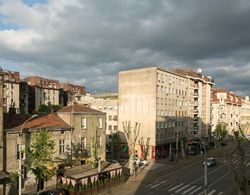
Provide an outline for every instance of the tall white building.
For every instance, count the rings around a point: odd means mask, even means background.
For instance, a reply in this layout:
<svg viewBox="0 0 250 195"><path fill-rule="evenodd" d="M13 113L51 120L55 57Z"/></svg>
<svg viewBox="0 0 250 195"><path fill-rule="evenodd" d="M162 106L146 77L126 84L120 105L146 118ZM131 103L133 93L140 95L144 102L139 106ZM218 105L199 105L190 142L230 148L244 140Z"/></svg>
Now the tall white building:
<svg viewBox="0 0 250 195"><path fill-rule="evenodd" d="M140 128L139 140L136 147L139 155L140 156L144 155L142 151L146 146L141 144L142 143L146 144L145 140L149 140L149 145L148 158L154 158L163 157L169 152L169 148L177 143L182 142L184 137L192 139L208 135L210 120L210 93L213 83L211 78L205 77L200 73L196 73L190 70L179 70L169 71L165 69L157 67L151 67L149 68L138 69L119 72L119 130L123 132L123 122L130 121L133 128L135 122L140 123L141 130ZM177 144L176 148L180 149ZM139 141L143 138L143 142Z"/></svg>

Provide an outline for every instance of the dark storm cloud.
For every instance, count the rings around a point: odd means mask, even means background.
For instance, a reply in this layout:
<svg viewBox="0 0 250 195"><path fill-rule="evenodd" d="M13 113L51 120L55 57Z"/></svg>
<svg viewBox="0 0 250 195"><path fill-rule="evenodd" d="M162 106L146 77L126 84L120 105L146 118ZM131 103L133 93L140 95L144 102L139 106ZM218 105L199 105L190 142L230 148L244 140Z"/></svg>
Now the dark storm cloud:
<svg viewBox="0 0 250 195"><path fill-rule="evenodd" d="M47 4L28 7L17 0L6 1L0 5L0 13L6 17L5 23L14 23L25 28L16 30L12 32L0 31L4 38L0 39L0 45L1 59L23 64L25 70L29 72L83 84L90 90L117 90L117 75L120 70L156 65L167 67L187 67L195 69L202 67L204 74L211 74L215 79L217 86L227 87L231 90L239 91L243 96L248 93L247 85L250 84L247 73L249 73L250 29L248 18L250 18L250 2L246 0L237 1L233 0L218 0L200 1L196 0L176 1L171 0L165 1L139 0L135 1L127 0L122 1L110 0L102 1L52 0ZM30 32L30 36L26 37L26 31ZM243 70L245 72L244 76L239 76ZM13 37L17 37L17 42Z"/></svg>

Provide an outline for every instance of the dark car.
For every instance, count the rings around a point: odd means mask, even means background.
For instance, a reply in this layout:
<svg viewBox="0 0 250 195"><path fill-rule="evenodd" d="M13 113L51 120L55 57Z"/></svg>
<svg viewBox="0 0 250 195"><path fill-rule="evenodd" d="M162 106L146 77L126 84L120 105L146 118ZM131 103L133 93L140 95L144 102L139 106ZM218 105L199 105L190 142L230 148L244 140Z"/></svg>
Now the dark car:
<svg viewBox="0 0 250 195"><path fill-rule="evenodd" d="M206 163L208 167L212 167L216 165L216 161L215 158L208 158L207 161L203 162L203 167Z"/></svg>

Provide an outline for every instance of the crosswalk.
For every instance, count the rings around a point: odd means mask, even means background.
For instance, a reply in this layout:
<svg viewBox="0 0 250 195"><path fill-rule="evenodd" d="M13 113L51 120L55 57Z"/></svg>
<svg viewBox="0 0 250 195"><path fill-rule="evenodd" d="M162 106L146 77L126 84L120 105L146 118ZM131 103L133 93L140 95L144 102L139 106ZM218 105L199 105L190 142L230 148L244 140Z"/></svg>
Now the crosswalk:
<svg viewBox="0 0 250 195"><path fill-rule="evenodd" d="M168 194L177 195L175 194L182 195L202 195L204 194L204 190L201 186L195 185L188 185L190 184L185 185L184 183L179 183L181 184L178 184L174 186L173 186L169 189L168 190ZM222 195L224 193L222 192L218 192L214 189L209 189L208 191L208 195L218 195L218 194Z"/></svg>
<svg viewBox="0 0 250 195"><path fill-rule="evenodd" d="M167 184L166 180L164 183L163 181L155 184L147 185L151 190L157 189L161 184L165 184L167 186L162 186L161 190L165 189L166 190L164 194L177 195L203 195L204 193L204 188L200 185L195 185L180 183L178 183L174 185L167 185ZM216 191L215 189L208 189L208 195L221 195L224 193L220 191ZM153 190L152 193L147 193L150 194L154 194Z"/></svg>

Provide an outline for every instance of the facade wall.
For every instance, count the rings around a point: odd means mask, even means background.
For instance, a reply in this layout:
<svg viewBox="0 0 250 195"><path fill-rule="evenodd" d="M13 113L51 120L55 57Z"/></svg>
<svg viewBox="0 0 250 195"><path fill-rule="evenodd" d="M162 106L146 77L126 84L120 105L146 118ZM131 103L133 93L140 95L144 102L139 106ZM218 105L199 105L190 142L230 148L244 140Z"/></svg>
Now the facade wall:
<svg viewBox="0 0 250 195"><path fill-rule="evenodd" d="M0 170L3 170L3 72L0 71Z"/></svg>
<svg viewBox="0 0 250 195"><path fill-rule="evenodd" d="M248 124L246 123L250 124L250 104L249 97L247 96L243 99L242 100L242 105L240 113L241 112L240 124L243 125Z"/></svg>
<svg viewBox="0 0 250 195"><path fill-rule="evenodd" d="M18 113L20 113L19 102L19 83L5 82L4 81L3 90L3 108L5 112L8 112L10 107L13 106L15 106L17 114Z"/></svg>
<svg viewBox="0 0 250 195"><path fill-rule="evenodd" d="M109 135L118 132L118 99L117 94L113 94L111 97L105 96L100 97L96 97L93 95L88 94L80 96L79 100L75 100L80 104L86 104L90 107L96 110L102 111L102 112L106 113L106 135Z"/></svg>
<svg viewBox="0 0 250 195"><path fill-rule="evenodd" d="M187 126L188 122L188 79L178 75L170 73L160 69L157 69L157 81L156 104L156 127L157 131L156 136L157 145L160 145L176 141L176 139L180 138L188 134L188 130Z"/></svg>
<svg viewBox="0 0 250 195"><path fill-rule="evenodd" d="M240 123L241 115L241 98L238 97L226 91L222 91L220 92L214 92L214 95L212 105L213 110L212 111L212 130L213 132L216 128L217 124L221 123L225 123L229 126L226 127L231 135L233 130L237 130Z"/></svg>
<svg viewBox="0 0 250 195"><path fill-rule="evenodd" d="M105 115L90 114L78 113L74 113L72 118L71 119L70 113L59 113L58 111L58 116L64 120L65 122L74 127L72 138L72 143L76 146L81 146L81 140L84 139L84 146L83 146L93 158L93 152L95 145L98 141L97 137L100 137L100 146L96 147L97 149L97 155L99 159L100 157L102 161L106 159L106 150L105 129L105 119L106 121ZM86 128L82 128L82 118L86 118ZM102 127L98 129L98 119L101 118L102 120Z"/></svg>
<svg viewBox="0 0 250 195"><path fill-rule="evenodd" d="M211 115L210 111L211 107L211 89L213 85L213 80L209 77L205 77L199 73L184 70L178 71L170 71L157 67L151 67L153 68L148 68L125 71L119 73L119 121L119 131L123 132L122 122L125 121L137 122L141 123L141 131L139 137L150 138L150 145L154 151L153 147L163 147L159 153L166 153L171 144L178 143L183 137L187 137L191 139L196 138L206 137L209 135ZM151 158L154 158L154 152L150 150ZM192 77L192 74L196 76L198 77ZM156 148L156 153L159 152Z"/></svg>
<svg viewBox="0 0 250 195"><path fill-rule="evenodd" d="M22 149L24 150L25 146L27 146L32 138L33 133L25 133L21 142L20 138L18 134L8 133L6 133L5 136L6 149L4 153L6 161L4 169L8 172L18 172L19 168L19 161L17 157L18 153L18 144L22 143ZM66 154L67 152L67 145L70 145L70 140L71 135L70 131L50 131L49 133L54 141L55 141L55 150L53 156L55 158L57 158L66 159L68 155ZM26 170L25 172L27 177L23 180L24 182L24 186L22 190L23 192L28 191L33 188L34 189L36 185L36 181L35 177L32 172L28 170L28 166L26 163L26 157L24 153L24 157L22 161L23 171ZM59 140L63 140L62 139L66 141L64 143L65 153L60 154L59 151L60 146L59 141ZM52 178L54 179L50 180L50 184L54 184L56 180L55 181L55 177Z"/></svg>
<svg viewBox="0 0 250 195"><path fill-rule="evenodd" d="M27 114L29 113L28 108L29 104L28 100L29 102L29 88L26 82L21 82L20 85L20 99L19 97L20 101L19 100L20 104L20 113L23 114Z"/></svg>

